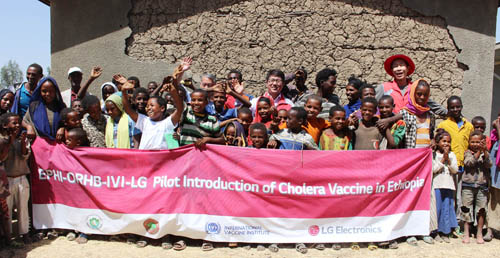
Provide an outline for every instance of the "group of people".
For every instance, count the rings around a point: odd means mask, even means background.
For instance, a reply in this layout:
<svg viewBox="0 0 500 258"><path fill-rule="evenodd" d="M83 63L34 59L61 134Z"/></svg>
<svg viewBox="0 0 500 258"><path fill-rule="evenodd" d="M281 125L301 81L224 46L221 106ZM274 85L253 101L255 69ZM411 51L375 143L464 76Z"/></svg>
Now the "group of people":
<svg viewBox="0 0 500 258"><path fill-rule="evenodd" d="M307 86L307 71L302 67L287 75L279 69L268 70L265 78L266 91L256 98L246 91L242 73L237 70L230 70L226 78L219 80L209 72L202 75L199 87L195 87L193 80L183 74L191 67L193 60L185 57L171 76L166 76L161 83L151 82L142 88L138 77L117 74L100 88L101 98L90 94L88 90L93 81L101 75L103 69L94 66L88 80L82 85L83 71L77 67L69 68L68 77L71 88L62 93L55 79L49 76L44 77L42 68L36 63L27 68L27 80L14 91L5 89L0 92L0 161L2 161L0 189L0 213L4 240L10 245L21 245L20 238L27 244L42 234L30 234L29 173L30 142L37 136L64 143L70 149L84 146L103 148L131 148L147 150L171 149L190 144L203 149L207 143L258 149L265 148L295 150L374 150L416 148L433 148L430 236L422 236L425 243L450 242L449 237L453 234L462 238L463 243L469 243L473 227L478 245L492 239L496 230L500 230L500 182L497 169L500 159L497 154L500 135L500 116L493 122L491 135L486 137L487 123L483 117L477 116L469 122L462 114L463 105L460 96L449 96L446 108L430 99L431 89L429 82L423 79L412 81L409 76L415 71L415 65L409 56L398 54L385 59L384 69L394 80L374 86L352 76L345 87L348 102L343 105L335 93L337 73L334 69L326 68L316 73L314 89ZM186 247L185 238L172 242L169 236L162 240L162 248L180 250ZM17 211L19 239L11 241L11 233L13 206ZM67 238L84 244L90 236L83 233L68 232ZM373 250L379 246L397 248L396 240L382 243L368 243L368 249ZM126 236L141 247L148 245L148 239ZM308 252L306 244L298 243L295 248L302 253ZM203 241L202 250L213 250L213 243ZM405 240L412 245L417 245L417 237L410 236ZM45 234L51 239L61 231L51 231ZM313 244L314 248L325 249L325 244ZM273 251L278 251L278 244L268 246ZM333 249L340 249L342 245L333 243ZM437 117L445 119L436 126ZM353 249L359 248L358 243L351 243Z"/></svg>

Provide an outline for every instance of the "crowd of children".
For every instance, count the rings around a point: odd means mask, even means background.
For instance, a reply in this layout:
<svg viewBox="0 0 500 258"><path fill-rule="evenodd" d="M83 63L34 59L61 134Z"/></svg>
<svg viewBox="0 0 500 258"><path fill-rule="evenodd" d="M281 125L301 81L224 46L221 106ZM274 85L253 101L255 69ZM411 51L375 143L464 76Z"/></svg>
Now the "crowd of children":
<svg viewBox="0 0 500 258"><path fill-rule="evenodd" d="M469 122L462 114L462 102L459 96L449 96L446 109L430 100L431 90L430 83L423 79L412 82L409 76L416 69L413 61L405 55L396 55L388 58L384 64L385 71L395 79L375 87L355 77L350 77L345 88L348 101L343 107L335 92L337 74L335 70L326 68L318 72L315 79L317 90L316 94L305 85L307 73L303 67L288 76L279 70L270 70L266 76L266 92L259 97L254 97L245 91L243 76L238 70L231 70L226 79L217 81L213 75L203 74L201 88L195 88L191 79L184 76L184 72L190 69L193 60L185 57L172 75L164 78L162 83L150 82L146 88L141 88L139 79L118 74L100 87L101 99L86 92L92 81L100 76L102 69L98 67L92 69L90 78L84 86L79 86L83 72L77 67L70 68L68 75L71 85L70 92L61 92L55 78L43 76L42 67L33 63L28 69L28 80L15 91L0 90L0 176L0 209L3 238L8 245L22 246L21 239L27 244L41 234L29 235L30 218L28 205L30 193L28 160L30 156L30 140L37 136L64 143L71 149L83 146L106 148L133 148L147 150L171 149L190 144L203 149L206 144L217 144L240 147L297 150L374 150L416 148L433 148L430 236L422 236L425 243L450 242L450 235L462 237L463 243L469 243L473 227L477 244L491 240L500 227L500 183L498 146L500 137L500 116L493 122L491 136L484 136L487 128L486 120L479 115ZM171 244L170 237L164 237L162 247L181 250L186 247L185 238ZM12 241L11 224L14 206L17 212L19 238ZM368 244L371 251L379 246L397 248L397 241ZM307 253L307 245L298 243L296 247L298 252ZM80 233L77 239L79 243L85 243L90 236ZM203 241L202 250L213 250L213 243ZM417 236L410 236L405 240L412 245L417 245ZM149 243L143 238L136 243L142 247ZM271 244L269 250L278 251L278 244ZM315 248L324 250L325 244L315 244ZM75 239L75 232L69 232L68 239ZM341 244L333 244L333 249L341 249ZM436 126L436 118L445 119ZM359 244L353 243L352 248L359 248Z"/></svg>

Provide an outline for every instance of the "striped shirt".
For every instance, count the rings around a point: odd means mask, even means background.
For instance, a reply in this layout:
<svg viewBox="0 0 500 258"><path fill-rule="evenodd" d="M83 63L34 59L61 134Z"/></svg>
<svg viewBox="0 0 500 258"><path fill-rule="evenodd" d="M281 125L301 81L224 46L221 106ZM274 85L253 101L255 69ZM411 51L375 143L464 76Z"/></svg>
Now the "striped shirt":
<svg viewBox="0 0 500 258"><path fill-rule="evenodd" d="M424 123L419 123L417 119L416 129L417 127L416 134L416 143L415 147L418 148L422 148L430 146L431 141L430 136L430 119L427 117Z"/></svg>
<svg viewBox="0 0 500 258"><path fill-rule="evenodd" d="M210 115L206 113L202 116L195 114L191 107L192 106L186 106L183 113L180 125L180 146L191 144L195 142L199 139L205 137L210 137L215 138L220 137L220 126L219 122L215 116Z"/></svg>

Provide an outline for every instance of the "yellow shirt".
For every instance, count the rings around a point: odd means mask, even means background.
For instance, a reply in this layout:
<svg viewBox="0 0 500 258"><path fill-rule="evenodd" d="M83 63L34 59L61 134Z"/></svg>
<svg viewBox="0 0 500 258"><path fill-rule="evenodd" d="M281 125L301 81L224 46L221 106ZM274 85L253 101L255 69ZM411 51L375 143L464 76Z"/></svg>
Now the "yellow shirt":
<svg viewBox="0 0 500 258"><path fill-rule="evenodd" d="M464 166L464 154L468 147L469 136L474 129L473 125L464 118L462 118L463 124L459 130L457 123L451 118L447 118L447 119L440 123L437 128L442 128L450 134L451 138L451 148L452 152L456 154L457 162L458 166Z"/></svg>

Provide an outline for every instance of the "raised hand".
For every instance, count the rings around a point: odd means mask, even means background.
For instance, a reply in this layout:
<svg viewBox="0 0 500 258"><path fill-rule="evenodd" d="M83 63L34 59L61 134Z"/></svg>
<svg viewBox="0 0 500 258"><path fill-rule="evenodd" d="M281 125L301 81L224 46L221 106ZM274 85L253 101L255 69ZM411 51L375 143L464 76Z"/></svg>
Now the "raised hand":
<svg viewBox="0 0 500 258"><path fill-rule="evenodd" d="M237 82L239 81L235 79L234 78L231 82L232 87L237 94L242 95L245 88L242 81L242 83Z"/></svg>
<svg viewBox="0 0 500 258"><path fill-rule="evenodd" d="M94 66L91 72L90 76L92 79L96 79L101 76L101 75L103 71L101 67L96 66L95 68Z"/></svg>
<svg viewBox="0 0 500 258"><path fill-rule="evenodd" d="M184 72L190 69L190 65L191 66L193 61L191 57L186 57L182 60L181 64L182 68L182 72Z"/></svg>
<svg viewBox="0 0 500 258"><path fill-rule="evenodd" d="M115 74L114 76L113 74L113 79L119 83L123 85L123 84L127 83L127 80L123 75L119 74Z"/></svg>

